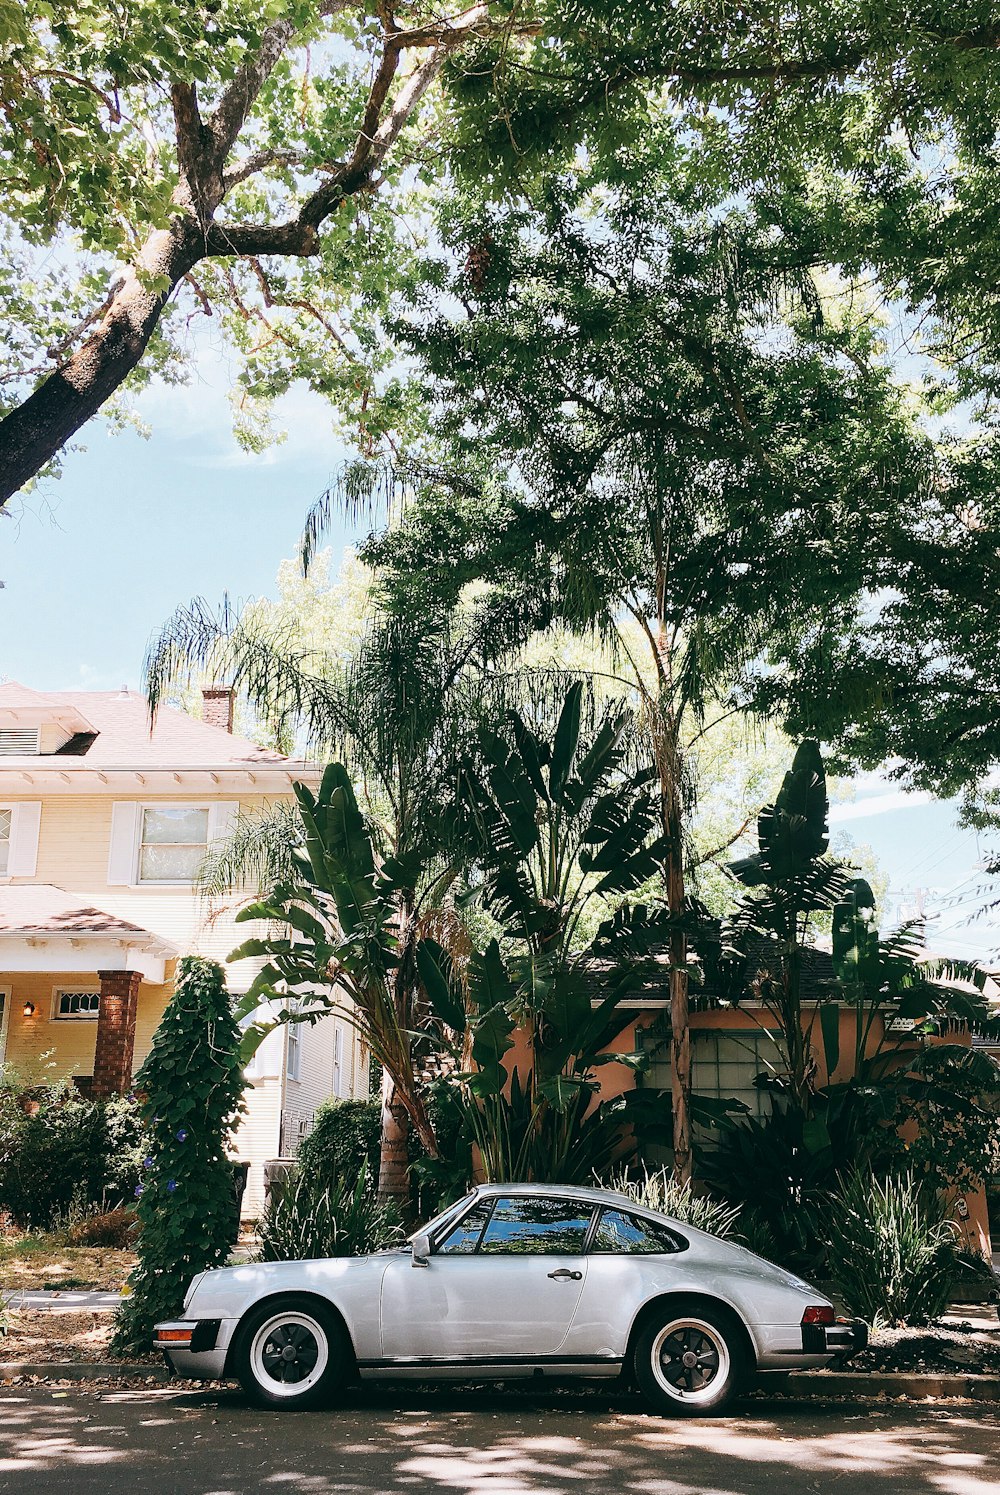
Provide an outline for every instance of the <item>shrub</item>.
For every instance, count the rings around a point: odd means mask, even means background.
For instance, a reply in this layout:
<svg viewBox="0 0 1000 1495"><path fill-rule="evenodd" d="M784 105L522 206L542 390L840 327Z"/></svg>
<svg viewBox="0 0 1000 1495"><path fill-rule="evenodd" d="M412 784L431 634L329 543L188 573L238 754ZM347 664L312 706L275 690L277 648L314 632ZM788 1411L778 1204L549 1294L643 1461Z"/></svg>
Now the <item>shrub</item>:
<svg viewBox="0 0 1000 1495"><path fill-rule="evenodd" d="M761 1251L786 1268L807 1273L824 1270L831 1197L837 1186L836 1156L830 1149L812 1153L806 1144L804 1117L798 1109L776 1111L764 1118L747 1117L721 1134L718 1146L704 1154L699 1163L699 1174L716 1195L743 1209L738 1233L752 1231L756 1250L770 1243L769 1251ZM855 1155L848 1153L844 1161L849 1167Z"/></svg>
<svg viewBox="0 0 1000 1495"><path fill-rule="evenodd" d="M399 1218L392 1203L379 1203L373 1196L369 1171L365 1165L353 1181L343 1177L324 1185L302 1171L291 1179L280 1197L268 1203L259 1225L260 1261L300 1260L365 1254L392 1245L402 1238Z"/></svg>
<svg viewBox="0 0 1000 1495"><path fill-rule="evenodd" d="M940 1315L947 1305L958 1269L956 1230L935 1197L922 1190L912 1173L880 1180L855 1174L846 1182L835 1199L830 1231L830 1269L834 1287L851 1311L873 1324L924 1324Z"/></svg>
<svg viewBox="0 0 1000 1495"><path fill-rule="evenodd" d="M726 1204L712 1198L694 1195L689 1183L679 1184L667 1168L651 1171L644 1167L640 1178L630 1177L626 1171L610 1176L605 1186L627 1196L640 1206L667 1215L678 1221L719 1237L730 1236L740 1215L739 1207Z"/></svg>
<svg viewBox="0 0 1000 1495"><path fill-rule="evenodd" d="M76 1091L55 1087L38 1087L30 1093L29 1110L11 1090L0 1091L0 1208L9 1212L19 1225L49 1229L74 1208L114 1208L131 1195L138 1180L141 1133L139 1109L133 1099L117 1098L104 1104L84 1100Z"/></svg>
<svg viewBox="0 0 1000 1495"><path fill-rule="evenodd" d="M87 1215L70 1226L67 1232L67 1237L71 1245L78 1246L129 1249L135 1244L138 1224L137 1216L133 1209L119 1208L105 1213Z"/></svg>
<svg viewBox="0 0 1000 1495"><path fill-rule="evenodd" d="M226 1142L242 1108L243 1079L239 1058L240 1033L235 1022L221 966L205 959L185 957L180 963L177 985L135 1083L141 1096L147 1148L142 1184L138 1185L139 1261L129 1280L132 1292L119 1309L111 1350L115 1355L148 1349L154 1323L180 1313L186 1288L194 1274L224 1264L238 1228L232 1165L225 1154Z"/></svg>
<svg viewBox="0 0 1000 1495"><path fill-rule="evenodd" d="M301 1143L298 1154L299 1171L322 1190L346 1179L355 1180L366 1169L373 1188L378 1176L381 1122L381 1109L378 1100L328 1100L317 1109L312 1130Z"/></svg>

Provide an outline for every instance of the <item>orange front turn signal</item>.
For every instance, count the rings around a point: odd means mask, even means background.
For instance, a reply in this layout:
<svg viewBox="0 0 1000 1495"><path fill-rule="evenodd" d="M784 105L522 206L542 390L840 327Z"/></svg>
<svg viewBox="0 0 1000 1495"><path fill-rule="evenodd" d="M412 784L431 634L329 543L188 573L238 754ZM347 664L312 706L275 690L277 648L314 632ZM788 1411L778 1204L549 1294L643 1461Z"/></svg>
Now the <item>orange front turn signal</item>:
<svg viewBox="0 0 1000 1495"><path fill-rule="evenodd" d="M192 1329L168 1329L157 1332L157 1343L169 1342L190 1343L193 1331Z"/></svg>

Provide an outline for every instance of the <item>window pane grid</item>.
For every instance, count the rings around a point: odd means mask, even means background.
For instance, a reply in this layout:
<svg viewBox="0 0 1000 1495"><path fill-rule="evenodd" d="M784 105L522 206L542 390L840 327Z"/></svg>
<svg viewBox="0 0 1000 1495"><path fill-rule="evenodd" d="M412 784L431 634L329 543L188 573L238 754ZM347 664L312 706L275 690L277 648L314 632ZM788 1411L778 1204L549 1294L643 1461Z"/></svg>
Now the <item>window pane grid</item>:
<svg viewBox="0 0 1000 1495"><path fill-rule="evenodd" d="M209 813L207 808L167 806L143 809L138 881L191 883L195 880L205 855L208 841Z"/></svg>
<svg viewBox="0 0 1000 1495"><path fill-rule="evenodd" d="M95 990L85 991L59 990L56 995L54 1018L78 1019L97 1018L99 1012L100 992Z"/></svg>

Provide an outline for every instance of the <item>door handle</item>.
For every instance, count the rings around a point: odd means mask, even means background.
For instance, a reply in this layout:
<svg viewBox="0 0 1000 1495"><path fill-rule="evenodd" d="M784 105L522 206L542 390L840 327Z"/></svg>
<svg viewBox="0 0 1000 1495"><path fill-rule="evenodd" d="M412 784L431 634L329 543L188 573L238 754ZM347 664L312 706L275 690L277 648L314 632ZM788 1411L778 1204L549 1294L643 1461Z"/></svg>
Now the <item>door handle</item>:
<svg viewBox="0 0 1000 1495"><path fill-rule="evenodd" d="M559 1268L547 1274L549 1278L555 1280L566 1281L570 1280L577 1281L582 1280L582 1272L565 1268Z"/></svg>

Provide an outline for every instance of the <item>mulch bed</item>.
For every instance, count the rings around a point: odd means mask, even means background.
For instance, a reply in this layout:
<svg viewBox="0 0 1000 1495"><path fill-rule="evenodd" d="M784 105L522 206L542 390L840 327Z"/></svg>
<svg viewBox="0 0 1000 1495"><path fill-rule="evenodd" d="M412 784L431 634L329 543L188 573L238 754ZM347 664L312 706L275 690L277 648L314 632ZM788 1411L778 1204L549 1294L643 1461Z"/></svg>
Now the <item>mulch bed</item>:
<svg viewBox="0 0 1000 1495"><path fill-rule="evenodd" d="M0 1334L0 1360L7 1362L92 1362L106 1359L112 1332L114 1315L108 1312L33 1310L8 1310L6 1333Z"/></svg>
<svg viewBox="0 0 1000 1495"><path fill-rule="evenodd" d="M978 1324L950 1322L915 1328L873 1330L868 1348L849 1361L846 1368L853 1372L875 1371L886 1372L951 1374L1000 1374L1000 1321L983 1328L981 1319Z"/></svg>

